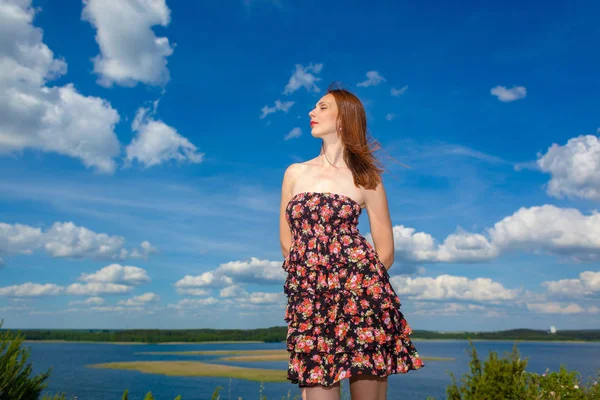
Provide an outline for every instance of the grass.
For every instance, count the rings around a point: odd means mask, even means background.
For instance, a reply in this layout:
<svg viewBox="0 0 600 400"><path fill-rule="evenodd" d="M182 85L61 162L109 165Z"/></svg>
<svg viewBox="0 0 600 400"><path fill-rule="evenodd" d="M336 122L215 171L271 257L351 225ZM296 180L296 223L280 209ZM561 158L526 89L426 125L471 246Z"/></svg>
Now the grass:
<svg viewBox="0 0 600 400"><path fill-rule="evenodd" d="M217 365L194 361L145 361L143 362L119 362L88 365L91 368L101 368L127 370L133 370L150 374L158 374L172 376L222 377L240 379L263 382L287 382L287 374L286 370L275 370L251 368L233 366Z"/></svg>

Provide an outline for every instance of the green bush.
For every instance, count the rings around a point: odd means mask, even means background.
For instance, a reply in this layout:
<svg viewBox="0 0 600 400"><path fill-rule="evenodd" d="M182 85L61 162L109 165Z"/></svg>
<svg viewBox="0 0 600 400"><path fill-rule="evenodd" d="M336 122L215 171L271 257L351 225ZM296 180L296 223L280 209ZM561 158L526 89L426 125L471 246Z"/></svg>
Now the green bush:
<svg viewBox="0 0 600 400"><path fill-rule="evenodd" d="M22 347L23 339L20 333L15 333L1 329L4 322L3 319L0 323L0 400L34 400L39 398L40 394L46 387L51 370L45 372L36 376L31 376L32 370L32 365L27 362L31 349Z"/></svg>
<svg viewBox="0 0 600 400"><path fill-rule="evenodd" d="M482 363L472 342L469 340L470 349L470 372L464 374L458 383L454 374L450 373L452 382L447 388L448 400L526 400L587 400L600 399L600 386L597 381L590 380L585 384L581 381L579 372L570 372L563 365L558 372L547 372L541 375L525 371L527 364L527 359L522 359L515 343L512 352L503 358L499 358L496 352L490 352L487 360Z"/></svg>

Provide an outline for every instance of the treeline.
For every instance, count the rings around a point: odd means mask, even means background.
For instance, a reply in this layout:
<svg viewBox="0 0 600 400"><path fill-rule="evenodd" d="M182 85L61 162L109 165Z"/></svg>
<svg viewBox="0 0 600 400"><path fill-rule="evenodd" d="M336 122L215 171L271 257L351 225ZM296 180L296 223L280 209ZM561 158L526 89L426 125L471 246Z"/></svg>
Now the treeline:
<svg viewBox="0 0 600 400"><path fill-rule="evenodd" d="M26 340L54 340L77 341L110 342L133 342L154 343L177 342L205 342L228 341L247 341L278 342L286 340L287 327L272 327L268 328L246 330L240 329L193 329L171 330L147 329L115 330L59 330L49 329L19 330Z"/></svg>
<svg viewBox="0 0 600 400"><path fill-rule="evenodd" d="M514 329L512 330L481 332L447 332L425 331L415 331L411 337L423 339L461 339L484 340L508 340L553 341L600 341L600 330L565 330L552 333L543 330L523 329Z"/></svg>
<svg viewBox="0 0 600 400"><path fill-rule="evenodd" d="M20 330L26 340L55 340L78 341L117 342L142 342L146 343L240 341L282 342L286 340L287 330L285 326L246 330L240 329L193 329L171 330L148 329L118 330L56 330L52 329ZM571 330L559 331L553 334L542 330L516 329L512 330L485 332L444 332L417 330L412 335L412 339L501 340L524 340L547 341L553 340L564 341L600 341L600 330Z"/></svg>

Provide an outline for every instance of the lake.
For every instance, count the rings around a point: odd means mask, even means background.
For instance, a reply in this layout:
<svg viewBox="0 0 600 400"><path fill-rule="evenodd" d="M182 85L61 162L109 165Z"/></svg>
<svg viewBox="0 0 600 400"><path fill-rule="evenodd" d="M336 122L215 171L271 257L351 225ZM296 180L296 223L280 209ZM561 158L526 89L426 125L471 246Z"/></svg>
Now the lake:
<svg viewBox="0 0 600 400"><path fill-rule="evenodd" d="M251 343L160 345L126 345L83 343L50 343L32 342L24 344L32 349L30 358L36 374L53 367L48 389L49 393L65 393L69 396L77 396L79 400L120 400L124 390L129 389L129 400L142 400L147 392L151 391L156 400L172 400L178 395L182 395L182 400L209 400L216 386L222 386L221 399L258 399L261 388L261 383L227 378L182 377L143 374L135 371L85 368L89 364L124 361L170 360L200 360L214 363L215 356L147 355L138 352L163 351L283 349L284 343ZM402 375L394 375L389 378L388 399L421 400L433 395L437 400L445 398L445 388L451 381L446 371L450 370L458 376L468 370L468 342L463 340L449 341L421 341L415 338L414 342L421 356L456 358L456 361L425 361L425 368ZM570 369L580 371L584 377L595 376L600 366L600 343L523 342L518 345L522 356L529 357L528 371L542 373L547 369L558 370L562 362ZM300 393L297 387L290 383L265 383L263 391L268 400L281 399L291 391L291 397ZM491 341L479 341L474 343L481 358L485 359L489 351L496 351L501 355L512 348L513 342ZM222 364L266 368L286 369L287 362L217 362Z"/></svg>

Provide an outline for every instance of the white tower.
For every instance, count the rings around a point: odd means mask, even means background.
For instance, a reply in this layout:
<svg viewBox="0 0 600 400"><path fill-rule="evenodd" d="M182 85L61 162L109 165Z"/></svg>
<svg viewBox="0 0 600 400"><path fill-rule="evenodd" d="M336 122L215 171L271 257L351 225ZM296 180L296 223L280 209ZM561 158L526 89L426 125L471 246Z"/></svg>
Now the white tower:
<svg viewBox="0 0 600 400"><path fill-rule="evenodd" d="M555 326L553 324L550 328L550 333L555 334L557 330Z"/></svg>

